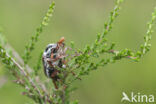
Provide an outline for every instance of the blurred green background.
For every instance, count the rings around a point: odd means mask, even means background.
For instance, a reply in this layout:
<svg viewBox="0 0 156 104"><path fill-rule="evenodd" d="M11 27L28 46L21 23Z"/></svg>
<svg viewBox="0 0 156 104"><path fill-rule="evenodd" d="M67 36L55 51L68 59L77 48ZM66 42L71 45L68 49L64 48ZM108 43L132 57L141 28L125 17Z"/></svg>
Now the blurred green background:
<svg viewBox="0 0 156 104"><path fill-rule="evenodd" d="M132 92L144 94L152 94L156 96L156 34L156 25L154 28L155 31L151 40L152 46L151 50L138 64L128 60L124 60L120 61L115 64L111 64L96 71L91 72L89 76L84 77L82 81L77 81L74 86L79 87L76 91L72 93L72 99L78 99L80 102L80 104L121 104L122 93L123 91L129 94ZM56 4L55 14L50 22L48 27L46 27L38 42L37 47L33 53L33 58L30 63L31 65L35 64L41 50L43 50L48 43L56 42L61 36L65 36L67 45L71 41L75 41L75 45L79 48L83 48L87 44L92 43L95 39L97 33L102 31L104 22L108 20L109 13L113 8L115 0L55 0ZM34 34L35 29L39 24L47 10L50 0L0 0L0 25L3 29L3 32L9 43L22 55L24 51L24 47L30 38L30 36ZM113 41L117 43L117 49L128 48L134 49L138 49L143 42L143 36L145 35L147 28L146 24L150 19L154 6L156 6L156 0L126 0L122 5L122 10L120 11L120 15L114 23L113 28L108 37L109 41ZM28 104L29 99L21 94L22 89L17 85L14 84L9 80L0 86L0 104ZM3 70L0 66L0 79L3 75ZM130 104L125 102L124 104Z"/></svg>

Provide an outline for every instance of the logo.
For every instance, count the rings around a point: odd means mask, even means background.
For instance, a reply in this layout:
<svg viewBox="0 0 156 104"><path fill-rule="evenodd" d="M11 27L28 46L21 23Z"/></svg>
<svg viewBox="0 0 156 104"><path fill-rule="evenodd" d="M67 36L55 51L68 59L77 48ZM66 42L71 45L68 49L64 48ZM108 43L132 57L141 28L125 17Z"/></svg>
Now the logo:
<svg viewBox="0 0 156 104"><path fill-rule="evenodd" d="M132 92L130 92L132 93L128 96L124 91L122 94L123 96L121 100L121 102L128 101L126 102L139 103L146 103L144 102L149 103L153 103L154 101L154 95L147 95L139 93L134 94L136 93Z"/></svg>

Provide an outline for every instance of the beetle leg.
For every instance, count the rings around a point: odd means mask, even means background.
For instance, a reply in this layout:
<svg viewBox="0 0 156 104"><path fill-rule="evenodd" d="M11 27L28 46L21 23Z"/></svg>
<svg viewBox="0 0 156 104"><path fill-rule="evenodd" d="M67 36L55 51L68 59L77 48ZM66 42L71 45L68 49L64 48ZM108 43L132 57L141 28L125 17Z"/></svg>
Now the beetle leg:
<svg viewBox="0 0 156 104"><path fill-rule="evenodd" d="M52 80L54 85L57 90L58 88L58 87L56 83L57 79L57 77L56 79L58 71L56 69L51 75Z"/></svg>
<svg viewBox="0 0 156 104"><path fill-rule="evenodd" d="M56 62L57 60L62 58L62 56L57 56L54 60L53 58L53 62Z"/></svg>
<svg viewBox="0 0 156 104"><path fill-rule="evenodd" d="M55 89L58 89L58 87L56 83L55 79L52 79L53 83L55 87Z"/></svg>
<svg viewBox="0 0 156 104"><path fill-rule="evenodd" d="M57 76L58 70L55 70L51 75L52 78L55 78Z"/></svg>
<svg viewBox="0 0 156 104"><path fill-rule="evenodd" d="M52 66L53 68L53 66L51 62L52 61L47 61L51 68Z"/></svg>
<svg viewBox="0 0 156 104"><path fill-rule="evenodd" d="M51 59L53 59L53 55L54 56L52 52L51 54Z"/></svg>

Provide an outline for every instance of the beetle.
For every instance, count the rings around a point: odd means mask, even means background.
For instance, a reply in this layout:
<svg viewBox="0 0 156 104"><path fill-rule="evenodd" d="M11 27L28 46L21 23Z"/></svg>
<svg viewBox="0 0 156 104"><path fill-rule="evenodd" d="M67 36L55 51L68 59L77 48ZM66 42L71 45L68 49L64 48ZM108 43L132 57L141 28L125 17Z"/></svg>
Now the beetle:
<svg viewBox="0 0 156 104"><path fill-rule="evenodd" d="M42 59L44 70L45 75L53 80L54 85L57 90L58 88L58 87L56 83L56 81L60 80L59 79L59 76L57 75L61 72L57 69L57 67L62 68L66 68L65 61L65 54L64 45L65 47L64 40L65 40L63 36L57 43L48 44L48 45L43 53Z"/></svg>

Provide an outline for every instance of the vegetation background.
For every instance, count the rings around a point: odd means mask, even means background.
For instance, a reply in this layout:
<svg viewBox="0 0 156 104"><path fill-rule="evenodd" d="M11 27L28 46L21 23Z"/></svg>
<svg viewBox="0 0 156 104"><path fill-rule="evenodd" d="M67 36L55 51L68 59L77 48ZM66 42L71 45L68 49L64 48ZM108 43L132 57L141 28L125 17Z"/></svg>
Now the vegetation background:
<svg viewBox="0 0 156 104"><path fill-rule="evenodd" d="M75 82L75 86L78 88L72 95L71 99L75 98L79 100L81 104L121 104L122 93L123 91L127 93L133 92L137 93L139 92L142 94L153 94L156 96L156 54L156 35L153 35L151 51L138 63L131 62L127 60L123 60L114 64L109 65L96 71L91 72L90 75L85 77L84 80ZM33 53L34 58L30 61L35 64L37 60L40 53L45 47L48 43L52 43L57 41L60 37L65 36L67 45L68 45L70 41L75 41L75 45L79 48L83 48L87 44L92 43L95 39L97 33L102 31L104 22L107 21L110 12L114 6L114 0L56 0L56 7L54 15L48 27L46 27L38 42L37 47ZM50 0L0 0L0 25L9 43L23 56L24 48L25 44L27 43L35 29L39 24L47 10ZM109 35L110 41L116 42L119 49L125 48L138 49L141 43L143 43L143 37L146 32L147 23L150 19L154 6L156 6L156 0L126 0L122 5L122 10L120 11L120 15L113 26L113 29ZM9 80L3 85L0 79L0 103L1 104L27 104L28 98L21 95L21 89L18 85L14 84ZM5 73L3 66L0 63L0 78L3 76L9 76L9 74ZM156 26L154 26L154 30L156 31Z"/></svg>

